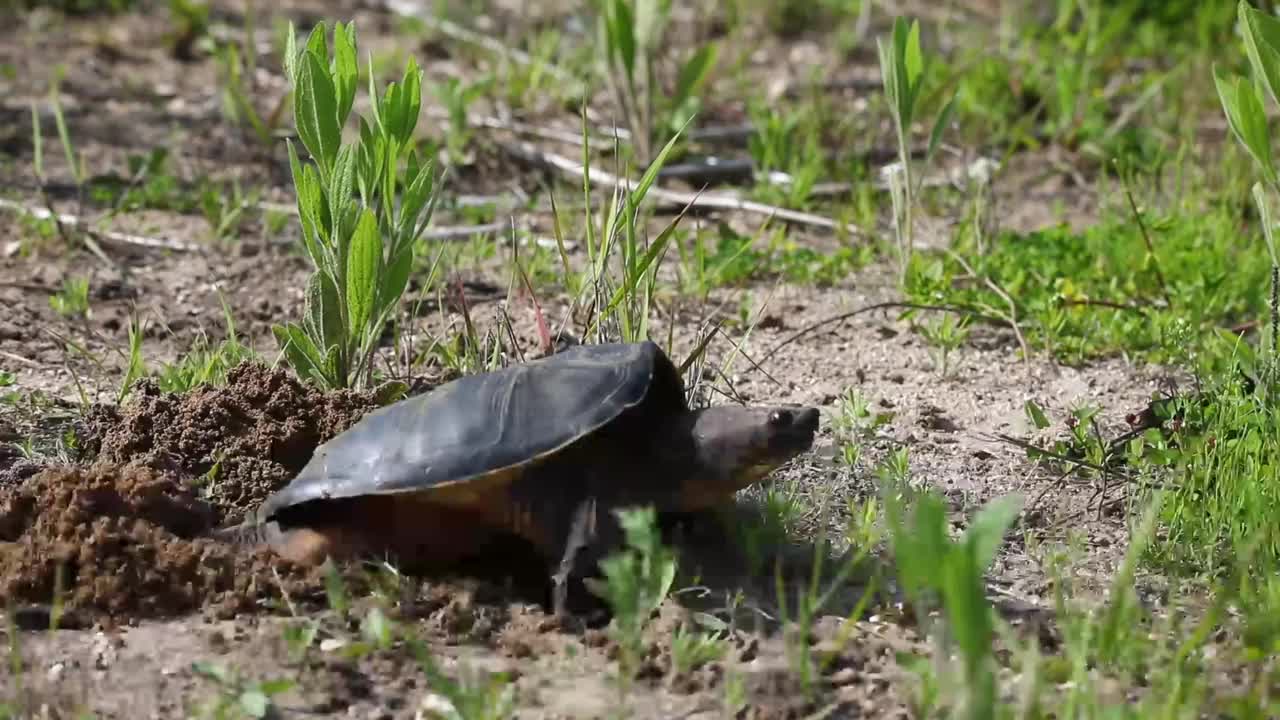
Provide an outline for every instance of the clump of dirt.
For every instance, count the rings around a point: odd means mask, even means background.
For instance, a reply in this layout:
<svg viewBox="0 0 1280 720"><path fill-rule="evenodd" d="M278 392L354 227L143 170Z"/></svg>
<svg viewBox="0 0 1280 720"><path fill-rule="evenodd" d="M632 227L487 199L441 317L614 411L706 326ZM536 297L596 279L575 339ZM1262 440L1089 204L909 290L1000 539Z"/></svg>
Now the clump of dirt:
<svg viewBox="0 0 1280 720"><path fill-rule="evenodd" d="M41 471L18 486L0 489L0 602L44 604L53 602L61 571L64 608L75 615L118 618L170 616L203 609L220 618L255 608L262 599L279 597L276 572L291 598L319 596L323 586L321 573L271 557L265 550L252 551L198 537L213 526L215 510L175 477L141 465L121 466L100 462L88 467L56 466Z"/></svg>
<svg viewBox="0 0 1280 720"><path fill-rule="evenodd" d="M0 488L10 485L16 485L37 472L41 467L40 463L23 457L17 447L6 445L0 445Z"/></svg>
<svg viewBox="0 0 1280 720"><path fill-rule="evenodd" d="M345 391L323 392L303 383L283 369L275 369L247 360L229 371L225 385L203 386L185 394L164 393L154 382L141 381L125 407L99 406L87 422L82 443L88 453L97 453L99 459L119 464L138 463L191 478L205 478L205 494L216 510L218 523L237 523L266 497L284 485L310 460L317 446L341 432L378 405L372 392Z"/></svg>

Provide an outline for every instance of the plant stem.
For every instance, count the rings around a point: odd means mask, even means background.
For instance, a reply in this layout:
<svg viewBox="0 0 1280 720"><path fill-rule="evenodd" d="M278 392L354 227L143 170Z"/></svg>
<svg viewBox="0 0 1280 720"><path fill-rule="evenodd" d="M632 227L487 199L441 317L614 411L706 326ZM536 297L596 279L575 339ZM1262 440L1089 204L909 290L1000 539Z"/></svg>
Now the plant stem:
<svg viewBox="0 0 1280 720"><path fill-rule="evenodd" d="M898 237L900 256L900 280L904 285L906 281L910 259L914 249L912 206L914 199L910 159L907 147L907 135L909 131L904 118L899 117L897 123L899 155L902 166L903 191L904 195L902 211L899 218L894 218L904 226L898 228Z"/></svg>
<svg viewBox="0 0 1280 720"><path fill-rule="evenodd" d="M1273 263L1271 269L1270 322L1271 326L1270 351L1266 360L1267 374L1267 395L1270 400L1272 394L1276 377L1278 341L1277 335L1280 331L1280 265Z"/></svg>

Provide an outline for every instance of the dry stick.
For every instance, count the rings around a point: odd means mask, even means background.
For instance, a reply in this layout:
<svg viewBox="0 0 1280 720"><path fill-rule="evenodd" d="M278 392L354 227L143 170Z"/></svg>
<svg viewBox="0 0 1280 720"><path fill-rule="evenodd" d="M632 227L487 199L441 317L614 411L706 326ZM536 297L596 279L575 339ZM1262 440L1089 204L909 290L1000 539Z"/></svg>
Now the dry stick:
<svg viewBox="0 0 1280 720"><path fill-rule="evenodd" d="M1128 305L1117 302L1098 299L1067 299L1063 301L1065 305L1072 306L1092 306L1103 307L1117 310L1133 312L1145 318L1146 312L1142 307L1134 305Z"/></svg>
<svg viewBox="0 0 1280 720"><path fill-rule="evenodd" d="M790 222L835 230L842 228L854 236L865 236L864 231L850 223L841 223L826 217L724 195L675 191L654 185L650 187L648 194L668 203L705 209L719 209L760 214ZM582 178L587 173L582 164L561 156L543 151L528 143L522 142L498 142L499 147L513 155L546 166L573 177ZM604 171L592 169L588 181L633 192L638 183L630 180L625 180Z"/></svg>
<svg viewBox="0 0 1280 720"><path fill-rule="evenodd" d="M0 351L0 357L4 357L20 364L24 364L30 367L41 367L40 363L25 357L21 356L5 351Z"/></svg>
<svg viewBox="0 0 1280 720"><path fill-rule="evenodd" d="M1021 439L1002 433L983 433L979 434L990 440L998 440L1044 456L1058 461L1093 470L1100 473L1112 473L1132 481L1133 476L1114 468L1109 468L1081 458L1075 458L1040 447Z"/></svg>
<svg viewBox="0 0 1280 720"><path fill-rule="evenodd" d="M1030 512L1038 506L1040 502L1051 490L1060 489L1064 486L1067 478L1075 472L1075 468L1070 468L1059 475L1057 479L1052 482L1047 484L1032 500L1026 507L1027 512Z"/></svg>
<svg viewBox="0 0 1280 720"><path fill-rule="evenodd" d="M162 238L155 238L93 228L87 220L73 215L54 212L44 208L26 206L20 203L0 198L0 208L35 218L39 220L53 219L59 224L80 229L99 242L109 244L156 250L169 250L187 252L195 252L199 250L199 246Z"/></svg>
<svg viewBox="0 0 1280 720"><path fill-rule="evenodd" d="M490 130L500 130L519 135L525 135L583 147L581 133L573 134L494 116L477 116L468 117L468 122L475 126ZM846 195L856 187L854 183L839 181L827 181L814 184L807 194L812 198L824 198ZM737 129L713 126L706 128L692 128L688 134L689 140L704 139L716 140L723 134ZM936 173L922 178L918 186L930 188L952 186L954 182L944 173ZM760 179L772 185L785 186L792 182L791 176L783 172L775 171L759 175ZM889 185L882 178L870 181L873 188L881 192L887 191ZM630 136L626 128L616 128L617 140L625 140ZM588 140L593 145L611 143L615 139L611 136L607 139ZM701 165L713 170L712 162L689 163L691 167Z"/></svg>
<svg viewBox="0 0 1280 720"><path fill-rule="evenodd" d="M508 222L499 221L490 223L471 225L439 226L427 228L420 234L420 238L426 240L454 240L471 238L477 235L504 231L510 226ZM260 208L276 210L297 216L296 206L273 203L269 204L259 203ZM287 238L272 241L277 244L294 244L295 240ZM512 215L511 220L517 219L519 216Z"/></svg>
<svg viewBox="0 0 1280 720"><path fill-rule="evenodd" d="M784 347L806 335L825 326L838 323L859 315L881 309L900 308L967 314L985 321L1005 327L1013 328L1008 319L985 314L960 306L925 304L895 301L888 301L874 304L819 320L803 328L787 338L779 342L762 357L760 362L766 361Z"/></svg>
<svg viewBox="0 0 1280 720"><path fill-rule="evenodd" d="M469 117L468 122L475 126L491 129L502 130L580 147L583 145L582 134L548 128L530 124L521 121L504 119L496 116L483 115ZM599 135L596 139L587 139L592 144L607 144L613 140Z"/></svg>

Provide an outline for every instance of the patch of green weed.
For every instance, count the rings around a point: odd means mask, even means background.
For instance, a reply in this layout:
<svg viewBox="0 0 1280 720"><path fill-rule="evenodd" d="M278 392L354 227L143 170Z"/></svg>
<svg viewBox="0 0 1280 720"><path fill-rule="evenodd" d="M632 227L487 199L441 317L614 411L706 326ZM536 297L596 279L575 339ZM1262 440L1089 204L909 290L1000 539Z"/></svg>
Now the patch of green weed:
<svg viewBox="0 0 1280 720"><path fill-rule="evenodd" d="M1016 321L1028 343L1069 364L1120 352L1159 361L1179 361L1199 334L1253 319L1267 306L1268 265L1265 248L1238 233L1238 222L1227 209L1216 208L1198 215L1176 211L1144 221L1156 254L1151 254L1141 227L1130 220L1111 219L1077 233L1064 225L1027 233L1004 232L991 239L988 251L982 256L963 246L958 249L959 256L919 256L910 271L905 289L912 302L947 305L993 316L1007 317L1011 298Z"/></svg>
<svg viewBox="0 0 1280 720"><path fill-rule="evenodd" d="M795 284L829 286L841 281L873 259L873 249L869 246L841 246L826 253L787 237L785 231L773 232L763 248L752 236L740 234L724 223L716 227L712 240L707 239L702 229L678 238L676 246L680 262L679 271L683 291L703 296L715 288L741 286L763 280L782 279Z"/></svg>

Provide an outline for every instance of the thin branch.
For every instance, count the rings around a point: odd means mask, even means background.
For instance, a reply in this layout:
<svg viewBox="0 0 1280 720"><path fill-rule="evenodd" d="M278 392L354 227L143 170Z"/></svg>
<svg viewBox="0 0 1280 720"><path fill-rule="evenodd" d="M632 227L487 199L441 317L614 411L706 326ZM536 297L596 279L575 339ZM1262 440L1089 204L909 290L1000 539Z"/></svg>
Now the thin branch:
<svg viewBox="0 0 1280 720"><path fill-rule="evenodd" d="M1146 316L1145 310L1139 306L1110 301L1099 299L1067 299L1063 301L1066 306L1090 306L1103 307L1118 310L1132 312L1144 317Z"/></svg>
<svg viewBox="0 0 1280 720"><path fill-rule="evenodd" d="M45 208L31 207L6 199L0 198L0 208L42 220L52 219L60 225L79 229L96 241L104 244L156 250L168 250L186 252L199 252L199 246L163 238L154 238L107 230L102 230L92 227L88 220L69 214L54 212Z"/></svg>
<svg viewBox="0 0 1280 720"><path fill-rule="evenodd" d="M790 222L835 230L843 228L853 236L865 236L865 232L853 224L841 223L826 217L742 199L725 195L675 191L653 185L647 194L667 203L704 209L716 209L754 213ZM499 146L509 153L524 160L546 166L571 177L582 178L587 173L582 164L559 155L543 151L526 142L498 142ZM638 185L635 181L625 180L604 171L592 169L588 182L631 191Z"/></svg>
<svg viewBox="0 0 1280 720"><path fill-rule="evenodd" d="M960 306L936 305L893 301L877 303L816 321L776 344L760 360L761 364L781 349L804 336L825 326L839 323L856 316L881 309L898 308L950 312L968 315L1003 327L1012 328L1013 324L1006 318L988 315Z"/></svg>
<svg viewBox="0 0 1280 720"><path fill-rule="evenodd" d="M20 364L26 365L30 367L41 367L40 363L25 357L21 356L5 351L0 351L0 357L4 357Z"/></svg>

